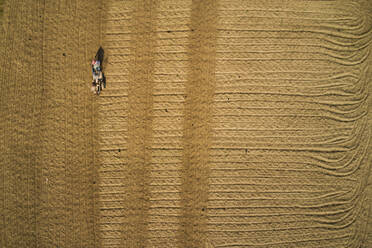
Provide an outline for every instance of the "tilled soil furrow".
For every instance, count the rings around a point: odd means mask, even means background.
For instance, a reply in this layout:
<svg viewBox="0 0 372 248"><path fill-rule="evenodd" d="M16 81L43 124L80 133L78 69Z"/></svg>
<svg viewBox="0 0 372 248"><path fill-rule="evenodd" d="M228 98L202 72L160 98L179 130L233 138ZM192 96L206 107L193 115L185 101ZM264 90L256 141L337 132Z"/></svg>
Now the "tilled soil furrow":
<svg viewBox="0 0 372 248"><path fill-rule="evenodd" d="M130 240L127 231L129 212L134 217L134 213L128 208L136 202L128 202L130 192L127 187L133 187L136 179L128 175L128 162L127 154L129 129L128 120L128 108L126 108L125 118L119 111L110 111L111 108L118 109L129 106L128 95L129 85L121 82L131 82L130 78L129 61L133 61L133 51L131 47L131 41L133 37L130 29L122 29L126 32L121 35L113 34L109 31L111 22L107 21L106 18L110 19L110 13L115 10L115 4L120 2L112 0L105 3L106 8L102 32L104 44L106 60L104 62L105 74L107 78L108 85L106 89L102 92L98 102L99 106L99 126L97 130L100 137L99 142L100 146L99 151L100 168L114 168L113 173L108 175L106 180L104 174L99 170L99 180L98 191L113 191L118 195L114 199L121 203L115 205L114 209L106 206L99 194L99 222L97 226L100 240L99 240L101 247L123 247L128 246ZM122 45L127 53L125 56L129 59L114 69L111 59L112 50L107 46L111 44L110 37L115 37L120 38L115 41ZM129 2L125 3L121 2L122 14L128 21L128 28L134 21L134 8L133 3ZM118 187L112 187L112 178L116 178L115 182ZM115 212L120 211L120 216L126 217L116 217ZM115 139L105 138L107 137L112 137ZM109 220L115 223L113 225ZM138 210L136 213L140 214Z"/></svg>
<svg viewBox="0 0 372 248"><path fill-rule="evenodd" d="M11 246L25 246L36 243L36 225L35 221L36 207L35 176L34 178L35 158L37 157L38 145L33 142L37 140L38 130L34 127L38 125L39 117L37 101L40 91L36 88L38 84L37 77L31 78L27 72L30 68L35 68L37 59L39 55L34 53L32 49L38 46L38 40L40 33L32 15L37 6L29 6L17 1L12 4L8 3L6 7L5 23L1 28L5 28L2 38L1 83L1 107L2 127L1 148L2 152L1 166L2 170L1 197L2 201L0 210L3 216L1 223L1 239L0 246L4 247ZM25 82L29 82L31 88L23 87ZM31 42L31 37L36 39ZM29 22L32 26L26 26Z"/></svg>
<svg viewBox="0 0 372 248"><path fill-rule="evenodd" d="M87 132L87 128L92 131L91 117L94 113L86 84L89 79L88 73L81 73L89 62L88 56L93 56L99 40L92 34L88 41L84 34L93 20L97 10L89 3L81 3L79 11L74 10L75 2L68 1L57 3L38 1L11 1L6 5L8 25L4 26L5 30L1 62L3 66L1 84L6 87L2 88L1 95L2 102L1 115L5 117L2 141L2 149L5 153L5 159L1 161L3 170L3 185L1 206L6 207L1 212L5 214L1 243L1 247L34 247L38 246L49 247L94 246L95 242L93 223L94 218L93 191L91 187L94 178L92 172L94 160L90 159L93 140L91 131ZM86 26L81 28L82 35L77 37L78 32L70 33L83 13L88 13L84 18ZM73 56L80 57L80 60L73 60ZM79 41L83 47L82 51L78 45ZM92 41L96 46L90 49ZM83 112L88 107L90 112ZM88 5L91 11L86 12ZM88 144L89 150L84 150Z"/></svg>
<svg viewBox="0 0 372 248"><path fill-rule="evenodd" d="M206 245L207 239L207 220L208 190L208 179L210 171L209 156L209 150L211 146L212 129L211 124L213 111L212 104L215 89L216 47L215 45L217 32L216 25L214 18L217 14L217 3L214 1L205 1L201 2L193 1L191 7L191 23L190 27L191 31L188 50L190 56L189 61L188 81L185 87L185 111L183 143L184 147L183 158L183 166L181 198L182 214L182 226L179 232L179 242L182 247L202 247Z"/></svg>
<svg viewBox="0 0 372 248"><path fill-rule="evenodd" d="M214 135L213 142L213 167L210 179L209 212L219 216L219 222L210 225L210 236L216 246L228 247L233 246L242 247L246 246L275 247L291 246L308 247L316 246L323 247L337 245L344 247L358 247L364 229L361 218L365 213L365 209L361 203L365 197L366 183L355 185L356 181L365 181L363 174L369 169L362 161L366 161L369 138L366 122L366 99L362 96L367 93L365 73L365 49L339 50L341 44L357 44L361 47L367 42L357 30L350 31L347 20L341 25L337 25L337 18L350 14L340 7L333 16L320 12L320 6L332 12L331 7L313 1L308 7L309 12L298 18L303 19L315 14L317 23L310 27L305 19L300 21L296 27L284 17L277 23L273 20L284 11L289 11L288 16L302 9L287 2L282 6L272 5L273 11L266 11L264 7L242 12L227 1L220 1L228 16L221 17L218 27L216 73L218 94L215 95ZM270 213L291 217L290 211L294 216L300 214L299 219L308 221L309 226L294 222L291 226L285 223L265 222L262 217L257 222L238 220L235 216L259 216ZM296 46L304 41L318 46ZM327 235L322 236L321 228L328 228ZM314 69L329 74L313 74ZM351 76L356 69L360 72L357 77ZM311 190L298 194L294 192L304 189ZM336 128L332 133L326 132L330 128ZM217 190L230 193L213 193ZM265 135L260 134L261 130L265 130ZM345 66L350 66L345 74ZM286 134L283 130L292 130ZM224 228L225 223L232 223ZM319 50L326 47L330 50Z"/></svg>
<svg viewBox="0 0 372 248"><path fill-rule="evenodd" d="M148 199L149 167L151 162L152 130L152 100L153 82L152 78L153 70L153 47L154 17L157 9L155 2L151 0L147 1L138 1L133 13L132 28L133 37L131 42L133 50L133 59L131 64L130 77L131 81L128 91L128 164L128 175L129 185L128 186L129 196L125 205L128 211L127 218L128 222L124 236L124 240L123 245L130 247L141 247L146 246L148 228L147 224L148 218L148 207L149 203Z"/></svg>

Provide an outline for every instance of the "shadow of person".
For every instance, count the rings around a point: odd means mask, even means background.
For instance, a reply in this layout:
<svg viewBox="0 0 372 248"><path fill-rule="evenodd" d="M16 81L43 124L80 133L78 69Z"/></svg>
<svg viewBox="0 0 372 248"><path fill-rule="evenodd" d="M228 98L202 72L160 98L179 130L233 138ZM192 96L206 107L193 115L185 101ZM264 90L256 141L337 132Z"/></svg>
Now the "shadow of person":
<svg viewBox="0 0 372 248"><path fill-rule="evenodd" d="M96 54L95 59L95 60L99 60L101 64L100 66L102 67L102 65L104 58L104 49L100 46Z"/></svg>

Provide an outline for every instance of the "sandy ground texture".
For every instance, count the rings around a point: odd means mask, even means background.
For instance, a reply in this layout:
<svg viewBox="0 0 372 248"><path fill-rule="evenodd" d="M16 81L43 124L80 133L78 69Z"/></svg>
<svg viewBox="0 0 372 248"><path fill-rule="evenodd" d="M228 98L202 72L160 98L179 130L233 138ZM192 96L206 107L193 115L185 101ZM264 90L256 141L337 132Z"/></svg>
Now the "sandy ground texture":
<svg viewBox="0 0 372 248"><path fill-rule="evenodd" d="M3 13L3 10L4 0L0 0L0 25L1 23Z"/></svg>
<svg viewBox="0 0 372 248"><path fill-rule="evenodd" d="M181 0L34 1L8 0L5 4L2 26L0 66L0 148L1 152L0 211L0 247L114 247L257 248L301 247L312 248L372 248L372 201L371 152L372 104L371 95L372 2L368 0L305 1L291 0L205 0L201 1ZM100 44L105 48L104 66L108 85L98 98L89 91L90 80L89 61Z"/></svg>
<svg viewBox="0 0 372 248"><path fill-rule="evenodd" d="M93 5L99 1L40 1L8 0L5 4L1 36L0 75L0 151L0 174L0 247L94 247L96 242L94 204L95 153L94 136L97 129L94 125L94 99L89 92L89 83L91 79L89 64L99 44L100 31L99 24L96 20L99 15L98 9Z"/></svg>

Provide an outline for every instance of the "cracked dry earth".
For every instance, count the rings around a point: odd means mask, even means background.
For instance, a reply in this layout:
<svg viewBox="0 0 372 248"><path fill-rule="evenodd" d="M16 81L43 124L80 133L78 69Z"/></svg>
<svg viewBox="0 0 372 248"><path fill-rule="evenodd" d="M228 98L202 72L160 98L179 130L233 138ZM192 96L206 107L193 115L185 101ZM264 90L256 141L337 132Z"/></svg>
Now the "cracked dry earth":
<svg viewBox="0 0 372 248"><path fill-rule="evenodd" d="M283 0L204 0L106 0L5 0L1 23L0 76L0 247L114 247L255 248L302 247L313 248L372 248L371 134L372 128L371 96L372 0ZM104 68L107 79L107 87L98 98L90 93L90 61L101 44L105 50Z"/></svg>

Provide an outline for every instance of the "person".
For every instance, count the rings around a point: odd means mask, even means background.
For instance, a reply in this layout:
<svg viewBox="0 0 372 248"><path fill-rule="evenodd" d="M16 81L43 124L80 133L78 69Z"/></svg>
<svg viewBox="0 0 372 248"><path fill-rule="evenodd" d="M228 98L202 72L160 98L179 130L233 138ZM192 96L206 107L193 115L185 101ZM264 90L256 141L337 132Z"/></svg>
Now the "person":
<svg viewBox="0 0 372 248"><path fill-rule="evenodd" d="M92 73L93 79L92 83L91 90L93 94L97 94L96 88L98 81L98 69L97 62L96 60L92 60L92 64L91 62L92 68Z"/></svg>
<svg viewBox="0 0 372 248"><path fill-rule="evenodd" d="M93 81L96 83L98 83L98 81L100 77L99 78L100 73L98 71L94 71L93 74Z"/></svg>
<svg viewBox="0 0 372 248"><path fill-rule="evenodd" d="M97 71L101 71L100 65L100 61L96 60L92 60L92 70L93 74L96 70L97 73Z"/></svg>
<svg viewBox="0 0 372 248"><path fill-rule="evenodd" d="M92 60L92 71L93 79L92 83L91 90L94 94L98 94L97 90L97 86L100 82L100 80L103 80L103 74L100 65L101 64L99 60Z"/></svg>

